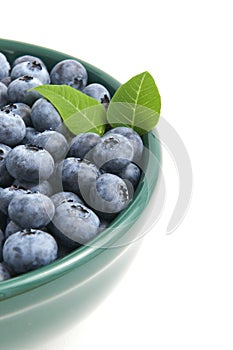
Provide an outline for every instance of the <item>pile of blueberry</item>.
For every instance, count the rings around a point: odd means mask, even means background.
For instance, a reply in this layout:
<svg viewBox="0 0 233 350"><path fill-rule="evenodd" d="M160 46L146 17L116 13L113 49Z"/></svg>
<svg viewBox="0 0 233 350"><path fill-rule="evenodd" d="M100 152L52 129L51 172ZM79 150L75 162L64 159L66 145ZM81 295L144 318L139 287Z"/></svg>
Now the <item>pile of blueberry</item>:
<svg viewBox="0 0 233 350"><path fill-rule="evenodd" d="M49 101L43 98L35 91L27 91L32 87L45 84L65 84L77 89L90 96L97 99L107 107L111 97L107 89L102 85L96 83L87 85L88 75L84 66L76 60L68 59L57 63L49 72L45 64L40 58L27 55L19 57L10 65L5 55L0 52L0 281L2 281L46 265L85 244L95 237L108 226L111 221L128 205L137 186L141 173L139 166L143 151L143 144L139 135L129 127L107 128L107 132L102 137L92 132L83 133L76 136L66 129L58 112Z"/></svg>

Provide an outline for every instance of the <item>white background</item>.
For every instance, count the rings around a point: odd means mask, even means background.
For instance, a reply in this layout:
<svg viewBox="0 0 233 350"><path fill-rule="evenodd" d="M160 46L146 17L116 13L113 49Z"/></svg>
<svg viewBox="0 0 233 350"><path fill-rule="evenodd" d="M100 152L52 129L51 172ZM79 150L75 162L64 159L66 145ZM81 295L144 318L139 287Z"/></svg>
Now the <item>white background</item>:
<svg viewBox="0 0 233 350"><path fill-rule="evenodd" d="M142 246L132 265L120 283L98 309L80 325L65 335L43 347L44 350L71 350L75 349L86 350L96 349L107 350L129 349L164 350L220 349L229 350L233 348L233 282L232 181L232 141L233 109L232 105L233 83L232 18L231 1L203 0L119 1L82 1L47 2L30 0L1 2L1 37L38 44L71 54L95 65L122 82L147 69L154 76L162 97L162 115L177 131L185 144L192 162L194 180L192 201L188 212L183 222L173 234L166 236L166 227L175 204L178 191L178 179L174 164L164 149L164 171L167 189L167 199L161 219L144 239ZM41 349L39 343L34 349Z"/></svg>

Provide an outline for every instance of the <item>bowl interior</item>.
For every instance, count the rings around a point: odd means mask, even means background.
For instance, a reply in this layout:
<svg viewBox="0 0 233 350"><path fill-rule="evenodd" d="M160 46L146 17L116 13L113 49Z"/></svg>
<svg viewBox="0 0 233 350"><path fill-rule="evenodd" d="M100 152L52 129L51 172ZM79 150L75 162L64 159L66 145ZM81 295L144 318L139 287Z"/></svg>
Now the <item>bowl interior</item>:
<svg viewBox="0 0 233 350"><path fill-rule="evenodd" d="M110 249L117 246L116 242L124 236L127 231L142 213L146 206L155 188L158 179L161 157L160 143L157 133L154 131L143 136L143 141L146 149L143 167L144 171L132 201L128 206L110 225L110 226L101 233L92 241L62 258L44 267L0 283L0 300L11 297L46 283L57 278L73 268L86 262L98 254L104 249ZM27 54L39 57L44 61L49 70L58 62L64 59L75 57L56 51L26 43L0 39L0 52L6 55L10 63L19 56ZM88 83L96 82L105 85L112 96L120 84L120 83L108 74L88 63L77 58L86 68L88 72ZM125 244L131 244L126 240Z"/></svg>

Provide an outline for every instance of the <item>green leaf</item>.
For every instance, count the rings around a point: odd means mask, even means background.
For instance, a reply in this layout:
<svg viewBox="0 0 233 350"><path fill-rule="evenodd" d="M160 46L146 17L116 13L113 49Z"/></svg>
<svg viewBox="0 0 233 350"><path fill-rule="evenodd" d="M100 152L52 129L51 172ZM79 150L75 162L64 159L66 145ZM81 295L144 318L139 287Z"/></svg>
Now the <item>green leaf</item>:
<svg viewBox="0 0 233 350"><path fill-rule="evenodd" d="M142 74L136 75L118 89L110 102L107 113L107 119L109 124L113 127L121 126L124 125L132 128L141 135L146 133L154 128L158 121L161 107L161 101L158 89L152 76L147 72L143 72Z"/></svg>
<svg viewBox="0 0 233 350"><path fill-rule="evenodd" d="M45 98L51 102L60 114L64 122L71 132L76 135L80 133L90 132L94 132L102 136L105 130L106 120L106 111L103 105L95 99L86 95L80 91L73 88L67 85L43 85L32 88L37 91Z"/></svg>

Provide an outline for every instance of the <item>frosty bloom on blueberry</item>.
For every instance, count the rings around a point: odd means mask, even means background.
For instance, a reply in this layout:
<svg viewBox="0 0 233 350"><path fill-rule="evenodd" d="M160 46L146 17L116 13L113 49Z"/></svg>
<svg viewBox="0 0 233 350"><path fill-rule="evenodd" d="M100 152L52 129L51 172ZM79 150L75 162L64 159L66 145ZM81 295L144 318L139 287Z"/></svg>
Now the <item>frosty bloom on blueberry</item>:
<svg viewBox="0 0 233 350"><path fill-rule="evenodd" d="M30 106L41 96L35 91L31 91L30 89L37 86L42 85L42 83L38 78L31 76L26 75L18 78L14 80L9 84L8 89L8 96L9 102L21 102L29 105Z"/></svg>
<svg viewBox="0 0 233 350"><path fill-rule="evenodd" d="M61 117L57 111L50 102L43 98L40 98L32 105L31 116L32 123L35 129L42 132L46 130L56 130L62 123Z"/></svg>
<svg viewBox="0 0 233 350"><path fill-rule="evenodd" d="M92 157L99 168L101 168L105 171L114 173L121 169L129 163L133 158L134 154L134 150L131 144L127 138L119 134L115 134L111 133L113 134L106 135L102 137L99 143L97 143L92 152Z"/></svg>
<svg viewBox="0 0 233 350"><path fill-rule="evenodd" d="M54 216L52 221L49 227L51 231L57 239L67 247L76 247L81 244L85 244L97 235L100 223L98 216L90 209L78 202L73 202L65 201L56 207Z"/></svg>
<svg viewBox="0 0 233 350"><path fill-rule="evenodd" d="M9 111L13 113L14 114L18 115L22 118L24 122L26 127L30 127L32 126L31 117L30 118L31 112L31 108L27 105L23 103L17 102L19 103L13 103L6 105L1 108L1 111Z"/></svg>
<svg viewBox="0 0 233 350"><path fill-rule="evenodd" d="M49 234L45 232L38 230L23 230L15 233L9 236L6 240L3 249L3 258L5 262L9 266L17 273L23 273L37 268L48 264L56 259L57 255L57 244L54 238Z"/></svg>
<svg viewBox="0 0 233 350"><path fill-rule="evenodd" d="M80 90L84 88L85 87L87 83L88 75L86 70L84 66L79 62L75 60L69 59L60 62L55 65L51 71L50 75L52 84L57 84L61 85L64 84Z"/></svg>
<svg viewBox="0 0 233 350"><path fill-rule="evenodd" d="M53 172L54 168L54 161L52 157L49 152L42 148L32 145L18 145L10 151L7 157L6 162L6 167L11 176L22 181L29 181L37 183L40 181L47 180Z"/></svg>
<svg viewBox="0 0 233 350"><path fill-rule="evenodd" d="M26 130L25 124L20 116L11 112L10 110L6 109L2 111L0 111L0 142L9 146L14 146L21 142L25 136Z"/></svg>

